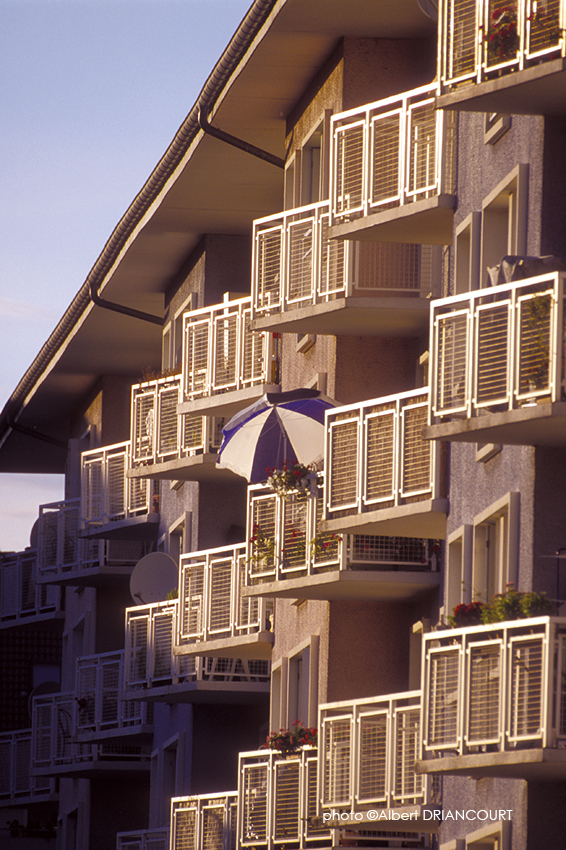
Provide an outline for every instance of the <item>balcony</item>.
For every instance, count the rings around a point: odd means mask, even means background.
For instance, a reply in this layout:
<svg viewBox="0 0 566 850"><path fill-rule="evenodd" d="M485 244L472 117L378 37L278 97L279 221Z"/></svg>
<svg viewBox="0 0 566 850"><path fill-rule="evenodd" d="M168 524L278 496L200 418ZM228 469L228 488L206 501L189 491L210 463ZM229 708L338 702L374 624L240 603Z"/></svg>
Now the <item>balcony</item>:
<svg viewBox="0 0 566 850"><path fill-rule="evenodd" d="M321 530L323 494L321 481L313 475L308 492L289 493L285 498L266 487L249 487L248 492L248 547L245 595L332 600L337 599L365 599L406 601L438 586L440 580L435 551L436 545L426 539L360 535L347 536Z"/></svg>
<svg viewBox="0 0 566 850"><path fill-rule="evenodd" d="M454 113L434 109L438 86L434 84L332 116L331 185L331 237L351 239L366 239L393 242L413 242L428 245L443 245L452 243L452 223L455 200L456 117Z"/></svg>
<svg viewBox="0 0 566 850"><path fill-rule="evenodd" d="M490 113L563 114L566 92L566 41L565 37L566 7L564 0L555 0L542 4L534 0L518 0L502 5L492 0L487 2L460 0L442 0L439 11L439 76L441 80L439 106Z"/></svg>
<svg viewBox="0 0 566 850"><path fill-rule="evenodd" d="M268 661L230 658L208 658L174 654L174 638L180 629L177 624L179 601L175 600L126 609L126 634L125 673L123 699L158 700L171 703L178 702L225 702L228 695L231 702L255 702L259 695L269 695L270 683L270 666Z"/></svg>
<svg viewBox="0 0 566 850"><path fill-rule="evenodd" d="M417 763L417 770L423 773L458 774L474 777L505 777L539 780L563 780L566 776L566 618L541 617L459 629L433 632L424 635L423 743L422 760Z"/></svg>
<svg viewBox="0 0 566 850"><path fill-rule="evenodd" d="M267 392L273 393L278 391L278 361L277 340L272 333L259 333L251 331L251 297L225 302L215 306L185 313L183 319L183 343L182 394L178 412L182 414L206 413L229 418L241 409L262 397Z"/></svg>
<svg viewBox="0 0 566 850"><path fill-rule="evenodd" d="M158 829L123 832L117 834L116 850L169 850L170 846L169 839L169 827L163 827Z"/></svg>
<svg viewBox="0 0 566 850"><path fill-rule="evenodd" d="M206 848L206 850L232 850L236 847L238 798L237 791L218 794L171 798L171 850L195 850L195 848Z"/></svg>
<svg viewBox="0 0 566 850"><path fill-rule="evenodd" d="M434 439L489 443L562 446L566 445L564 386L564 352L562 339L564 320L564 274L552 273L545 275L438 300L432 306L431 344L431 398L430 427L424 430L425 436Z"/></svg>
<svg viewBox="0 0 566 850"><path fill-rule="evenodd" d="M83 536L116 539L153 540L157 538L159 522L159 483L142 479L127 479L127 472L130 466L131 442L126 442L85 452L81 456L81 483L82 487L81 524L84 531Z"/></svg>
<svg viewBox="0 0 566 850"><path fill-rule="evenodd" d="M448 511L445 463L438 448L422 437L422 429L427 425L429 390L422 389L329 410L326 415L324 519L322 527L326 531L442 538L446 537L446 515Z"/></svg>
<svg viewBox="0 0 566 850"><path fill-rule="evenodd" d="M370 826L397 832L403 827L415 832L433 832L438 830L439 821L434 819L431 809L436 808L430 777L417 775L413 767L420 751L421 737L421 691L417 691L381 697L320 705L319 713L319 764L319 805L323 821L336 828L346 825L365 830ZM350 819L332 818L333 812L350 814ZM380 816L375 818L376 809Z"/></svg>
<svg viewBox="0 0 566 850"><path fill-rule="evenodd" d="M64 617L63 598L60 588L37 583L37 554L35 550L27 550L17 553L0 553L0 629L25 624L51 623L60 620L61 626Z"/></svg>
<svg viewBox="0 0 566 850"><path fill-rule="evenodd" d="M39 517L37 582L42 586L53 584L80 586L97 586L110 583L131 575L133 568L146 551L146 544L144 540L84 538L80 537L81 500L75 499L40 506Z"/></svg>
<svg viewBox="0 0 566 850"><path fill-rule="evenodd" d="M82 657L77 660L77 678L75 720L77 740L82 742L135 735L148 735L153 733L152 712L148 706L141 702L122 698L124 687L124 651Z"/></svg>
<svg viewBox="0 0 566 850"><path fill-rule="evenodd" d="M31 777L31 751L32 733L31 729L0 733L0 807L29 804L56 799L54 780L49 777Z"/></svg>
<svg viewBox="0 0 566 850"><path fill-rule="evenodd" d="M330 207L328 201L254 221L254 254L252 270L252 314L255 330L340 335L378 335L408 337L418 335L428 330L430 297L439 294L440 278L440 250L430 245L340 241L329 238Z"/></svg>
<svg viewBox="0 0 566 850"><path fill-rule="evenodd" d="M131 437L131 456L128 477L135 479L139 478L206 481L211 480L218 482L235 477L233 472L216 468L216 454L222 439L223 419L178 413L178 406L181 401L182 374L170 377L158 379L132 386Z"/></svg>
<svg viewBox="0 0 566 850"><path fill-rule="evenodd" d="M239 764L239 791L238 843L241 848L266 848L270 850L291 844L299 850L309 847L332 847L331 831L314 825L317 813L317 750L309 748L284 758L280 753L268 750L240 753Z"/></svg>
<svg viewBox="0 0 566 850"><path fill-rule="evenodd" d="M126 771L149 771L151 746L135 742L130 743L107 741L92 743L79 740L78 723L80 708L76 693L69 692L35 697L33 701L32 730L32 776L46 776L60 774L87 777L95 773L99 774Z"/></svg>
<svg viewBox="0 0 566 850"><path fill-rule="evenodd" d="M181 583L180 594L180 613L175 653L187 655L216 656L220 654L224 657L270 660L274 637L273 630L273 601L242 596L241 592L246 576L246 549L245 545L226 547L183 555L180 560Z"/></svg>

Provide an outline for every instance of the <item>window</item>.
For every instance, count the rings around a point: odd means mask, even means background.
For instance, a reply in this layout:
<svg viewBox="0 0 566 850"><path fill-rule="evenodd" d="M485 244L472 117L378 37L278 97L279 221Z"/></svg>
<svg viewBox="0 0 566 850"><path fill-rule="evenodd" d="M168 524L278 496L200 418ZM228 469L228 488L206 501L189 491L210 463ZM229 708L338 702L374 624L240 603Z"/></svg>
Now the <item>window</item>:
<svg viewBox="0 0 566 850"><path fill-rule="evenodd" d="M505 255L526 255L527 196L528 188L528 164L519 164L490 194L484 201L482 212L481 243L481 286L493 285L494 281L488 275L488 270L498 265Z"/></svg>
<svg viewBox="0 0 566 850"><path fill-rule="evenodd" d="M191 550L190 541L192 512L186 512L168 528L168 553L179 565L180 555Z"/></svg>
<svg viewBox="0 0 566 850"><path fill-rule="evenodd" d="M472 576L472 593L475 599L487 602L496 594L504 591L507 583L516 583L518 571L519 525L519 493L514 492L508 494L474 519L474 529Z"/></svg>
<svg viewBox="0 0 566 850"><path fill-rule="evenodd" d="M466 850L510 850L511 844L511 825L510 821L502 821L496 823L488 824L466 836L465 843Z"/></svg>
<svg viewBox="0 0 566 850"><path fill-rule="evenodd" d="M291 653L273 664L272 673L271 700L270 729L290 728L295 721L299 719L307 726L317 726L318 696L318 661L319 635L313 635L294 649Z"/></svg>
<svg viewBox="0 0 566 850"><path fill-rule="evenodd" d="M457 227L455 243L455 295L479 288L481 247L481 215L480 211L474 211Z"/></svg>
<svg viewBox="0 0 566 850"><path fill-rule="evenodd" d="M471 569L473 557L473 525L464 525L448 537L446 549L447 554L446 575L446 603L447 613L450 614L456 606L462 602L468 603L472 602L472 582Z"/></svg>
<svg viewBox="0 0 566 850"><path fill-rule="evenodd" d="M484 141L485 144L495 145L511 127L511 116L499 113L487 113L485 116Z"/></svg>

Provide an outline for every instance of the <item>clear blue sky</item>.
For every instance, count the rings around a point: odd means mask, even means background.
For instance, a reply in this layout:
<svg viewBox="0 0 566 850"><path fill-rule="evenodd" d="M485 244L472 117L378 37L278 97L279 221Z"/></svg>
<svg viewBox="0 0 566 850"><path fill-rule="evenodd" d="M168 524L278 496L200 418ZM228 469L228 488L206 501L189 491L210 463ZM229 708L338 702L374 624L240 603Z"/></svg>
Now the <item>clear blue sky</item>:
<svg viewBox="0 0 566 850"><path fill-rule="evenodd" d="M252 0L0 0L0 409L5 402L86 277L115 225L151 172L193 104L205 80L250 5ZM0 475L0 550L25 549L39 504L60 499L63 495L61 477Z"/></svg>

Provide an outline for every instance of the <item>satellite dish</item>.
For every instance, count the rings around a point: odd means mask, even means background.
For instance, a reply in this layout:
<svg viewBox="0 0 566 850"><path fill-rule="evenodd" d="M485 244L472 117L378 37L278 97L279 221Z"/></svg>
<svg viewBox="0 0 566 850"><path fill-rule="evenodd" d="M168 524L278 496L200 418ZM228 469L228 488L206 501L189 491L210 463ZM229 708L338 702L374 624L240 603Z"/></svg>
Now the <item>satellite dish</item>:
<svg viewBox="0 0 566 850"><path fill-rule="evenodd" d="M42 696L60 692L61 688L60 683L52 681L45 681L37 685L31 692L28 699L28 711L30 718L32 718L33 706L33 698L36 696Z"/></svg>
<svg viewBox="0 0 566 850"><path fill-rule="evenodd" d="M130 580L130 593L135 605L148 604L166 600L172 590L176 590L178 586L178 570L176 561L169 555L161 552L152 552L140 559L133 570Z"/></svg>
<svg viewBox="0 0 566 850"><path fill-rule="evenodd" d="M38 549L39 531L39 518L34 523L31 530L30 535L30 548L34 549Z"/></svg>

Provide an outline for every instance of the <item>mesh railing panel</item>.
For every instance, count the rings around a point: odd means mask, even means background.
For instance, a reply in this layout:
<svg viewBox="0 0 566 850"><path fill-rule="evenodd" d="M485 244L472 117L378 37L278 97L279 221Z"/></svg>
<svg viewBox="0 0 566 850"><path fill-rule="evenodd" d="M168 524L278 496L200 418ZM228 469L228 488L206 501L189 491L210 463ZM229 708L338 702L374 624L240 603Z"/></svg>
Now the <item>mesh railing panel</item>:
<svg viewBox="0 0 566 850"><path fill-rule="evenodd" d="M428 411L428 405L424 404L419 406L406 406L402 411L403 445L402 470L402 488L401 495L405 497L410 495L431 491L431 442L422 438L422 430L427 425Z"/></svg>
<svg viewBox="0 0 566 850"><path fill-rule="evenodd" d="M412 107L409 114L409 132L410 148L408 193L417 195L433 191L436 187L436 158L437 136L436 132L437 114L432 101L424 104Z"/></svg>
<svg viewBox="0 0 566 850"><path fill-rule="evenodd" d="M197 811L193 808L184 808L175 807L174 814L172 836L172 850L198 850L197 845Z"/></svg>
<svg viewBox="0 0 566 850"><path fill-rule="evenodd" d="M326 805L349 805L351 798L351 784L350 780L351 768L351 758L352 736L351 719L332 719L325 722L324 727L322 760L323 766L323 781L322 802Z"/></svg>
<svg viewBox="0 0 566 850"><path fill-rule="evenodd" d="M299 761L289 761L283 762L276 762L274 766L275 770L274 783L275 804L274 811L274 842L281 843L300 840L299 806L300 802L300 766Z"/></svg>
<svg viewBox="0 0 566 850"><path fill-rule="evenodd" d="M268 309L279 304L281 299L282 265L282 229L278 227L273 229L264 231L257 234L256 249L256 277L258 309Z"/></svg>
<svg viewBox="0 0 566 850"><path fill-rule="evenodd" d="M468 373L468 313L462 312L438 317L436 327L437 369L435 406L438 413L465 409L468 395L467 389Z"/></svg>
<svg viewBox="0 0 566 850"><path fill-rule="evenodd" d="M231 558L226 560L214 561L209 566L210 573L209 624L209 631L217 636L231 633L231 609L233 562Z"/></svg>
<svg viewBox="0 0 566 850"><path fill-rule="evenodd" d="M355 505L357 498L357 476L359 429L359 422L357 418L341 421L331 421L330 438L329 505L331 509Z"/></svg>
<svg viewBox="0 0 566 850"><path fill-rule="evenodd" d="M190 399L204 396L208 392L210 379L209 366L210 353L209 348L210 322L208 318L202 321L188 322L185 327L185 360L183 364L183 370L185 382L185 396Z"/></svg>
<svg viewBox="0 0 566 850"><path fill-rule="evenodd" d="M268 497L253 499L251 508L252 524L250 571L251 577L273 572L275 565L275 547L277 498L274 494Z"/></svg>
<svg viewBox="0 0 566 850"><path fill-rule="evenodd" d="M445 34L446 66L446 76L450 80L471 75L475 72L476 64L476 46L478 33L476 15L477 0L448 0L446 7Z"/></svg>
<svg viewBox="0 0 566 850"><path fill-rule="evenodd" d="M267 844L267 814L268 792L268 764L254 766L244 765L240 788L242 795L242 825L240 829L241 844L245 845Z"/></svg>
<svg viewBox="0 0 566 850"><path fill-rule="evenodd" d="M519 298L518 309L519 357L519 370L518 391L520 395L527 395L531 392L544 392L550 390L550 350L552 323L552 293L542 293Z"/></svg>
<svg viewBox="0 0 566 850"><path fill-rule="evenodd" d="M214 365L213 386L215 391L230 389L237 385L238 373L238 337L239 325L237 312L229 315L216 317L214 325Z"/></svg>
<svg viewBox="0 0 566 850"><path fill-rule="evenodd" d="M133 461L138 462L152 459L154 451L154 442L156 411L156 395L155 386L145 390L134 390L133 409L133 422L132 457Z"/></svg>
<svg viewBox="0 0 566 850"><path fill-rule="evenodd" d="M106 458L106 486L107 514L110 519L122 519L125 515L127 506L126 501L126 463L127 459L124 451L118 454L109 454Z"/></svg>
<svg viewBox="0 0 566 850"><path fill-rule="evenodd" d="M537 739L542 736L543 720L542 712L543 708L543 657L544 651L542 638L526 639L513 641L511 659L511 710L509 736L510 740L516 740Z"/></svg>
<svg viewBox="0 0 566 850"><path fill-rule="evenodd" d="M458 743L458 695L460 671L460 653L458 648L432 654L429 661L430 669L428 719L427 739L429 748L440 747L456 747Z"/></svg>
<svg viewBox="0 0 566 850"><path fill-rule="evenodd" d="M345 290L346 284L346 242L330 239L328 235L329 221L329 216L325 215L320 218L319 224L321 249L320 291L321 297L329 297Z"/></svg>
<svg viewBox="0 0 566 850"><path fill-rule="evenodd" d="M382 803L386 800L387 784L387 741L388 721L386 712L378 712L374 713L361 715L359 721L359 737L358 798L360 802Z"/></svg>
<svg viewBox="0 0 566 850"><path fill-rule="evenodd" d="M401 153L401 127L402 115L399 110L389 114L375 116L372 121L371 131L372 145L371 180L371 188L370 203L375 205L388 203L399 199L401 188L400 173L402 166L400 159Z"/></svg>
<svg viewBox="0 0 566 850"><path fill-rule="evenodd" d="M164 457L177 454L179 449L179 442L178 438L179 430L179 418L177 412L177 406L179 402L179 386L169 387L159 390L158 444L158 457Z"/></svg>
<svg viewBox="0 0 566 850"><path fill-rule="evenodd" d="M337 214L342 214L355 211L361 208L364 192L364 124L361 122L351 125L337 128L335 139L335 175L336 185L335 210Z"/></svg>
<svg viewBox="0 0 566 850"><path fill-rule="evenodd" d="M520 35L518 15L519 9L517 0L511 0L503 5L497 0L486 0L484 24L487 30L485 41L485 60L487 68L514 62L517 58L520 45Z"/></svg>
<svg viewBox="0 0 566 850"><path fill-rule="evenodd" d="M288 224L288 301L293 302L300 302L312 299L314 288L315 230L315 223L313 218L308 218Z"/></svg>
<svg viewBox="0 0 566 850"><path fill-rule="evenodd" d="M292 494L289 498L283 500L282 506L283 512L283 540L282 553L284 570L302 569L306 567L308 554L307 549L311 542L307 540L307 518L309 504L306 497Z"/></svg>
<svg viewBox="0 0 566 850"><path fill-rule="evenodd" d="M367 416L365 420L367 456L365 483L365 498L366 502L389 500L394 499L395 481L395 430L396 423L395 410L388 410L378 414Z"/></svg>
<svg viewBox="0 0 566 850"><path fill-rule="evenodd" d="M184 597L182 601L183 606L182 615L182 631L183 637L193 638L202 637L204 626L204 600L205 564L193 564L185 566L183 574Z"/></svg>
<svg viewBox="0 0 566 850"><path fill-rule="evenodd" d="M224 807L218 807L208 806L203 808L202 815L202 850L223 850L224 844Z"/></svg>
<svg viewBox="0 0 566 850"><path fill-rule="evenodd" d="M476 328L476 376L476 400L478 404L496 403L500 401L506 402L509 396L508 375L509 352L510 316L510 302L505 302L478 310Z"/></svg>
<svg viewBox="0 0 566 850"><path fill-rule="evenodd" d="M357 242L357 289L366 289L374 291L417 291L421 289L430 290L430 279L431 273L426 264L430 265L432 246L422 246L410 243L375 243L369 242Z"/></svg>
<svg viewBox="0 0 566 850"><path fill-rule="evenodd" d="M473 646L469 647L469 687L467 740L470 745L487 743L499 741L500 731L501 677L502 655L502 647L500 642L495 641L487 645Z"/></svg>
<svg viewBox="0 0 566 850"><path fill-rule="evenodd" d="M563 34L561 30L561 0L547 0L543 3L538 0L532 0L526 4L528 13L527 22L527 53L528 57L559 47Z"/></svg>
<svg viewBox="0 0 566 850"><path fill-rule="evenodd" d="M396 801L405 805L418 802L423 794L423 777L415 773L415 762L420 756L420 733L421 729L420 712L420 707L398 709L395 713L395 748L394 797Z"/></svg>

